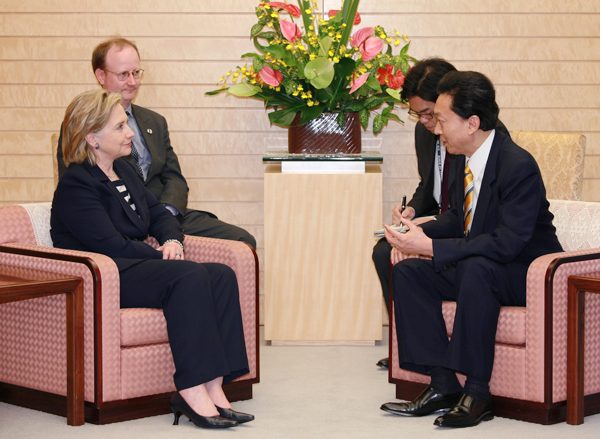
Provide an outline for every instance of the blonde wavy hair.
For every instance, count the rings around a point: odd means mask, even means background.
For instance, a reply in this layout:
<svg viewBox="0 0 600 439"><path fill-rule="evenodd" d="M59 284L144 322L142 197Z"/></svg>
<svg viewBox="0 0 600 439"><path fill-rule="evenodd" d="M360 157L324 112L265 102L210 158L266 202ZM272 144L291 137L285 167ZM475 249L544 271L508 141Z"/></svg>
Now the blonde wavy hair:
<svg viewBox="0 0 600 439"><path fill-rule="evenodd" d="M64 163L67 167L72 163L80 164L87 160L90 165L94 166L96 162L92 147L85 139L86 135L97 132L106 125L115 107L121 103L121 95L101 89L100 90L88 91L80 94L74 98L67 108L62 126L62 146Z"/></svg>

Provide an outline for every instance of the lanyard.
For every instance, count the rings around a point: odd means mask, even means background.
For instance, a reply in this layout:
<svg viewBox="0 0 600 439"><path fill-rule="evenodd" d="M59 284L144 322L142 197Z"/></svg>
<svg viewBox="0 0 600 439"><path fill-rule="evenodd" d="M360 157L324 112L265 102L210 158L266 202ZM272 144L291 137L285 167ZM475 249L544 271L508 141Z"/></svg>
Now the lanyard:
<svg viewBox="0 0 600 439"><path fill-rule="evenodd" d="M436 201L438 201L438 205L441 206L442 198L442 191L441 189L443 185L443 166L441 156L441 144L438 136L438 138L436 142L436 147L438 163L438 168L440 187L439 199Z"/></svg>

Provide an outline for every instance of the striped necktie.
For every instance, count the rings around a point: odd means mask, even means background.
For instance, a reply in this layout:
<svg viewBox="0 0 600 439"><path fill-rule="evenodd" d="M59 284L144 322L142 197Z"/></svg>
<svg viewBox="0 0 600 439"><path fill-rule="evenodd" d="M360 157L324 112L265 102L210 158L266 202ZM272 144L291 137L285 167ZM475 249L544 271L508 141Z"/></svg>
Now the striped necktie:
<svg viewBox="0 0 600 439"><path fill-rule="evenodd" d="M467 163L465 167L464 178L464 191L465 195L464 208L464 233L468 236L470 226L472 221L473 199L473 188L474 190L473 175Z"/></svg>
<svg viewBox="0 0 600 439"><path fill-rule="evenodd" d="M138 152L134 141L135 137L132 139L131 154L135 161L137 167L139 171L140 175L144 176L144 174L141 167L139 163L139 154ZM128 117L128 124L131 128L131 124L135 123L129 111L125 111Z"/></svg>

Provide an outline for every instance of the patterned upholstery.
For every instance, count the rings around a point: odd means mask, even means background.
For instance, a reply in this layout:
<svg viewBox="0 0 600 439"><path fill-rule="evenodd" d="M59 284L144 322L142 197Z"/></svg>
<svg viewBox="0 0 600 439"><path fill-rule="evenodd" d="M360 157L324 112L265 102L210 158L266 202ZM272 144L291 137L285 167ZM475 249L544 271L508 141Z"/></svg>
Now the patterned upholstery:
<svg viewBox="0 0 600 439"><path fill-rule="evenodd" d="M101 402L113 401L174 391L173 377L174 368L166 331L166 324L161 309L119 309L119 277L117 268L112 259L99 254L57 249L48 246L50 202L38 205L12 206L0 207L0 244L6 247L37 251L36 257L0 252L0 264L10 266L17 270L22 267L84 277L84 321L85 401L96 402L95 385L95 355L101 356ZM66 396L66 324L64 295L55 296L0 305L0 382ZM259 375L257 333L257 273L255 255L249 246L238 242L186 236L184 242L187 259L203 262L219 262L229 265L237 275L250 373L237 380L256 380ZM67 255L88 257L98 266L102 290L95 294L101 299L96 299L101 311L101 353L94 353L94 281L90 269L82 263L50 259L51 255ZM150 237L148 242L157 247L157 241Z"/></svg>
<svg viewBox="0 0 600 439"><path fill-rule="evenodd" d="M566 401L567 282L569 275L600 271L600 203L574 201L550 200L550 208L553 214L558 237L565 252L546 255L535 260L529 268L527 282L527 307L502 307L498 326L495 362L490 386L493 395L548 404ZM585 396L600 393L600 296L589 293L586 297L585 378ZM390 376L392 383L400 380L423 383L429 382L429 377L405 371L399 368L395 322L392 317L391 346L391 367ZM545 312L549 302L551 304L552 364L552 378L545 375L546 366L545 359L547 320ZM442 306L449 337L451 334L456 304L446 301ZM550 283L550 300L547 299L546 279L553 264L558 266ZM546 400L545 390L546 379L551 379L551 393ZM570 260L561 264L561 259L579 256L581 260Z"/></svg>
<svg viewBox="0 0 600 439"><path fill-rule="evenodd" d="M531 153L536 160L540 168L543 180L545 184L548 198L567 200L581 200L586 136L579 134L563 134L514 130L511 135L514 142Z"/></svg>

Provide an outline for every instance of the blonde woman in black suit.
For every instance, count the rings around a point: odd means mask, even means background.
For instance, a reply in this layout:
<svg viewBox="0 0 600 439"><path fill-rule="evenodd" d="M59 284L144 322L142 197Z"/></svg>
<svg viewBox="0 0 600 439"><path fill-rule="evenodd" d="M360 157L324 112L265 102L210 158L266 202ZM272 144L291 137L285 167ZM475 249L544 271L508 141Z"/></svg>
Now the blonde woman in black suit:
<svg viewBox="0 0 600 439"><path fill-rule="evenodd" d="M67 109L62 130L62 150L68 170L58 184L53 200L51 220L51 234L55 247L101 253L112 258L118 267L120 276L121 308L140 307L162 309L166 318L168 334L176 370L174 379L177 390L171 402L176 425L182 413L198 426L206 428L227 428L252 420L254 416L233 411L221 385L248 373L248 369L236 276L232 269L222 264L200 264L185 260L182 229L175 217L143 186L132 167L120 158L131 154L131 140L133 133L128 126L120 95L103 90L84 92L76 97ZM142 241L150 234L162 244L157 250Z"/></svg>

